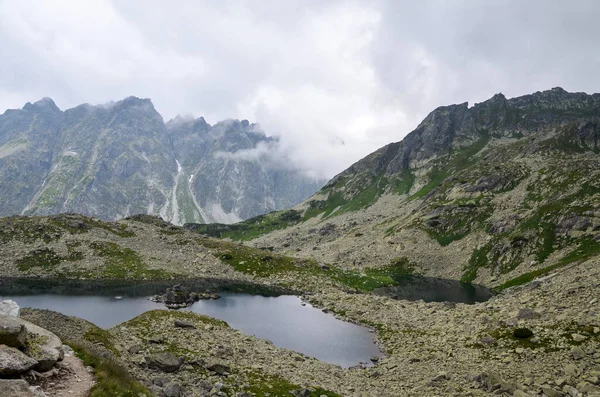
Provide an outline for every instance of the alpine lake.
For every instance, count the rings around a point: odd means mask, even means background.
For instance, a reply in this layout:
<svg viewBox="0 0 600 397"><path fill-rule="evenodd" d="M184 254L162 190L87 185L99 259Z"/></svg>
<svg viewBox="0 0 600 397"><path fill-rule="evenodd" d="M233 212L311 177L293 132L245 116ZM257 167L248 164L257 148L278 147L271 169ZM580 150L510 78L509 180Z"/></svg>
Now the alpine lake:
<svg viewBox="0 0 600 397"><path fill-rule="evenodd" d="M261 290L250 293L231 292L241 289L225 287L219 293L220 299L201 300L184 309L179 309L210 316L227 322L230 326L246 334L270 340L276 346L293 350L326 362L346 367L369 364L371 360L383 355L374 340L373 329L343 321L303 301L297 296L279 292ZM11 279L0 279L0 300L14 299L19 306L51 310L85 319L105 329L111 328L150 310L167 309L163 303L153 302L150 297L179 282L141 282L72 280ZM386 295L396 299L434 301L444 301L469 304L485 301L494 294L484 287L454 281L412 276L407 276L397 280L399 285L374 290L375 294ZM206 290L206 283L200 280L188 280L180 282L190 290L197 291Z"/></svg>

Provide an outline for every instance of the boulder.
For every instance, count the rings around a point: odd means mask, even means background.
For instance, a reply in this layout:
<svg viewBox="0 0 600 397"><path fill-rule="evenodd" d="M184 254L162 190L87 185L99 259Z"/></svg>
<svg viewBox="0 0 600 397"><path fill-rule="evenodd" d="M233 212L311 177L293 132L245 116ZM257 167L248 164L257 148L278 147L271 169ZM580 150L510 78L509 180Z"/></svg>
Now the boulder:
<svg viewBox="0 0 600 397"><path fill-rule="evenodd" d="M229 374L230 372L230 367L227 365L219 363L213 363L207 367L208 370L213 371L219 375L223 376Z"/></svg>
<svg viewBox="0 0 600 397"><path fill-rule="evenodd" d="M178 328L187 328L191 329L196 328L194 324L180 320L176 319L174 322L174 326Z"/></svg>
<svg viewBox="0 0 600 397"><path fill-rule="evenodd" d="M526 308L519 309L519 313L518 311L517 317L519 320L524 319L522 320L536 319L541 317L541 314L531 309L527 308Z"/></svg>
<svg viewBox="0 0 600 397"><path fill-rule="evenodd" d="M24 352L29 356L38 361L38 365L34 369L40 372L44 372L50 370L57 361L61 361L64 357L64 353L61 340L53 333L36 325L20 319L24 324L27 331L27 346Z"/></svg>
<svg viewBox="0 0 600 397"><path fill-rule="evenodd" d="M23 321L18 318L9 316L0 315L0 343L14 348L21 349L25 346L27 335L26 329Z"/></svg>
<svg viewBox="0 0 600 397"><path fill-rule="evenodd" d="M20 313L20 308L16 302L12 300L7 300L0 302L0 316L19 317Z"/></svg>
<svg viewBox="0 0 600 397"><path fill-rule="evenodd" d="M159 352L145 357L146 362L148 363L149 367L168 373L176 372L180 368L183 363L183 359L170 352Z"/></svg>
<svg viewBox="0 0 600 397"><path fill-rule="evenodd" d="M19 397L42 397L46 395L38 388L34 388L30 387L28 383L24 380L20 379L0 379L0 391L2 392L2 396Z"/></svg>
<svg viewBox="0 0 600 397"><path fill-rule="evenodd" d="M184 395L184 392L182 386L176 383L169 383L165 388L163 392L165 397L180 397Z"/></svg>
<svg viewBox="0 0 600 397"><path fill-rule="evenodd" d="M0 345L0 377L14 377L26 372L38 364L36 360L26 355L22 352L14 348L4 345Z"/></svg>

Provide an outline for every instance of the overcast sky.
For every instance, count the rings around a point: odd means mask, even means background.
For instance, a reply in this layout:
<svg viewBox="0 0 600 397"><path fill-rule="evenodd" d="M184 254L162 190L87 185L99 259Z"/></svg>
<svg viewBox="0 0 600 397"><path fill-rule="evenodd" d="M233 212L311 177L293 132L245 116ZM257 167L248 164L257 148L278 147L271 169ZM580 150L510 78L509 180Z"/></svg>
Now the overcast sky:
<svg viewBox="0 0 600 397"><path fill-rule="evenodd" d="M119 0L52 1L0 0L0 112L48 96L64 109L83 103L99 104L133 95L151 99L166 121L178 114L204 116L210 124L230 117L258 122L268 135L279 136L290 163L296 164L314 175L330 177L385 144L403 139L434 107L455 103L483 101L499 91L510 97L559 86L569 91L600 92L600 0L435 1L221 0L210 1Z"/></svg>

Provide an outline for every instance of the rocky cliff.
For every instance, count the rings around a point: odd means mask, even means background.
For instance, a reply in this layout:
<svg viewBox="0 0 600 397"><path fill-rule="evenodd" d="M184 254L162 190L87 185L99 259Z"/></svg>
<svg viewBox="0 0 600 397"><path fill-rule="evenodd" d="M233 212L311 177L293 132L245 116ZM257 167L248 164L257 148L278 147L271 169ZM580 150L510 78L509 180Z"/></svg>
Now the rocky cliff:
<svg viewBox="0 0 600 397"><path fill-rule="evenodd" d="M321 182L309 179L292 169L283 169L270 162L268 151L257 157L251 154L262 145L276 145L277 142L246 121L229 120L210 127L202 118L195 120L175 119L166 124L149 99L130 97L121 101L101 106L82 105L62 112L49 97L18 110L7 110L0 118L0 215L28 214L41 215L62 212L77 212L105 219L116 219L138 213L159 215L176 224L188 222L232 222L297 204L319 188Z"/></svg>
<svg viewBox="0 0 600 397"><path fill-rule="evenodd" d="M499 94L470 108L467 103L441 107L430 113L416 129L399 142L389 144L356 163L334 178L314 196L290 211L274 213L262 218L227 227L199 227L200 231L217 236L243 240L254 239L252 244L273 247L276 251L313 258L319 261L356 270L393 263L398 258L407 258L417 264L414 271L429 275L484 283L502 288L525 282L564 266L600 255L600 94L569 93L559 87L546 91L511 99Z"/></svg>

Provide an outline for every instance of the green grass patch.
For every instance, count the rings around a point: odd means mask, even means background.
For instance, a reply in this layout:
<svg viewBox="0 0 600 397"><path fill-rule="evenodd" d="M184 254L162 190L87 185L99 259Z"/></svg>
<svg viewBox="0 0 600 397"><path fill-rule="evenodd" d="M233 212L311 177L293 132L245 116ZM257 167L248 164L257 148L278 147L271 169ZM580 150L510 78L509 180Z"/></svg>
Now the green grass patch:
<svg viewBox="0 0 600 397"><path fill-rule="evenodd" d="M55 269L57 265L61 263L62 259L55 252L50 249L46 248L42 248L31 252L22 258L15 261L19 270L25 272L37 268L45 270L50 270Z"/></svg>
<svg viewBox="0 0 600 397"><path fill-rule="evenodd" d="M220 238L230 238L236 241L245 241L253 239L276 230L283 229L298 223L303 219L299 211L291 209L290 210L273 212L265 215L261 215L244 221L233 224L220 224L216 223L210 224L203 224L189 223L184 225L185 228L211 237Z"/></svg>
<svg viewBox="0 0 600 397"><path fill-rule="evenodd" d="M93 326L89 328L87 332L83 335L83 339L94 344L99 345L112 352L116 357L120 356L119 351L115 347L112 341L112 337L109 332L98 327Z"/></svg>
<svg viewBox="0 0 600 397"><path fill-rule="evenodd" d="M396 194L405 195L409 194L411 189L414 184L415 179L415 175L409 171L401 174L400 177L394 180L394 186L393 190Z"/></svg>
<svg viewBox="0 0 600 397"><path fill-rule="evenodd" d="M142 327L148 330L153 330L154 324L158 321L165 321L172 322L177 319L189 321L195 323L209 324L215 326L229 328L227 322L213 318L208 316L190 312L167 310L151 310L123 323L123 326L135 328Z"/></svg>
<svg viewBox="0 0 600 397"><path fill-rule="evenodd" d="M298 385L294 384L281 376L268 374L256 370L248 373L247 374L248 381L251 385L245 389L249 392L258 397L287 397L293 395L290 393L303 388ZM311 387L309 397L319 397L323 396L332 397L341 397L341 395L318 387Z"/></svg>
<svg viewBox="0 0 600 397"><path fill-rule="evenodd" d="M111 279L168 279L172 274L162 269L149 269L136 252L128 248L125 248L115 243L102 241L95 241L88 244L92 248L98 256L105 259L105 266L101 274L102 278Z"/></svg>
<svg viewBox="0 0 600 397"><path fill-rule="evenodd" d="M235 270L240 272L254 275L258 277L267 277L273 274L284 272L317 271L318 267L314 261L306 260L301 260L286 256L274 254L271 252L241 245L213 240L206 240L201 243L205 246L215 250L214 255L224 262L232 266Z"/></svg>
<svg viewBox="0 0 600 397"><path fill-rule="evenodd" d="M567 265L577 261L583 261L597 255L600 255L600 242L590 239L582 239L577 248L566 255L555 264L523 274L504 283L494 288L495 290L500 291L512 287L528 283L532 281L536 278L542 276Z"/></svg>
<svg viewBox="0 0 600 397"><path fill-rule="evenodd" d="M365 292L369 292L382 287L397 285L399 279L415 273L415 264L407 258L403 257L394 259L389 265L378 268L366 268L363 273L353 270L348 270L333 268L324 272L328 273L329 277L348 287Z"/></svg>
<svg viewBox="0 0 600 397"><path fill-rule="evenodd" d="M74 349L78 357L83 361L86 366L91 366L94 370L94 375L96 378L97 382L93 387L91 391L90 397L136 397L141 395L152 396L149 390L136 380L119 364L113 359L106 357L101 357L91 352L82 345L72 342L66 342Z"/></svg>

